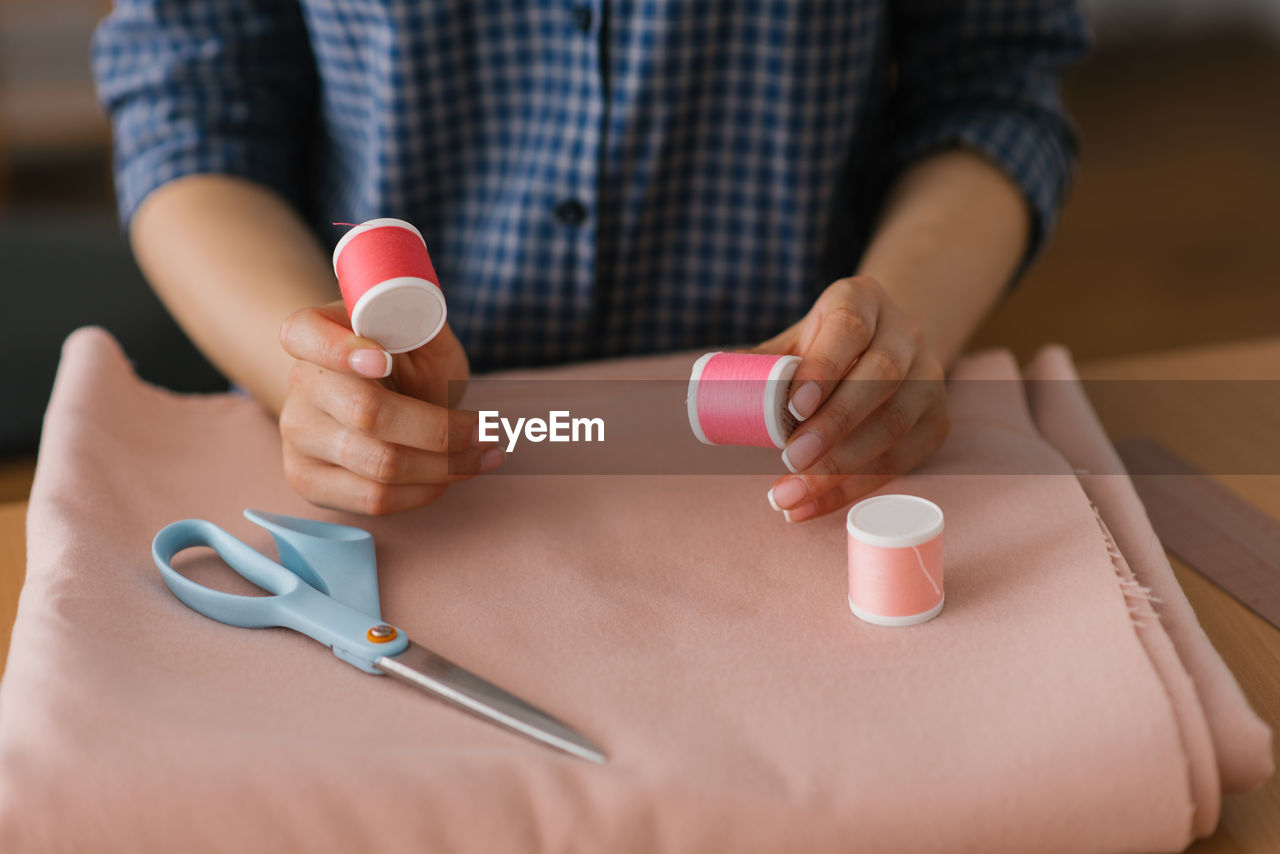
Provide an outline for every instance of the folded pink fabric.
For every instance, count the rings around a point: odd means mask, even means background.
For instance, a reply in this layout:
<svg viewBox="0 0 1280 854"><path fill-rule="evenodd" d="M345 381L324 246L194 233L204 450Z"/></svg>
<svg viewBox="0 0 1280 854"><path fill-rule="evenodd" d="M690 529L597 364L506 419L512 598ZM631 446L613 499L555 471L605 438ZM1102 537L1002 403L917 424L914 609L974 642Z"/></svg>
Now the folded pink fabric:
<svg viewBox="0 0 1280 854"><path fill-rule="evenodd" d="M1068 463L1037 429L1010 357L993 353L963 361L955 377L1012 381L954 386L952 435L934 461L888 488L930 498L946 511L947 608L934 621L907 629L883 629L854 620L846 606L843 517L789 527L764 501L769 476L537 476L506 473L459 484L434 506L388 519L362 519L310 508L281 479L276 427L247 399L181 397L141 385L104 332L84 329L69 338L48 415L28 522L29 568L0 697L0 851L630 851L1103 852L1180 850L1217 815L1219 765L1253 781L1266 771L1266 733L1201 633L1164 631L1168 601L1182 598L1165 565L1112 549L1099 518L1125 550L1146 523L1131 493L1091 503ZM416 639L565 719L603 747L612 761L601 768L560 756L466 716L388 679L364 675L300 634L228 627L195 614L170 596L148 556L153 533L178 517L206 517L269 553L270 538L238 517L245 506L360 525L377 538L384 615ZM680 376L691 359L667 357L544 372L541 376ZM672 434L673 453L776 453L703 447ZM598 400L598 414L629 412L624 383L613 400ZM1126 566L1164 599L1157 619ZM212 578L214 560L200 557L183 565ZM1216 721L1248 725L1226 739Z"/></svg>
<svg viewBox="0 0 1280 854"><path fill-rule="evenodd" d="M1075 468L1083 489L1100 510L1137 580L1148 589L1164 631L1152 634L1151 643L1160 646L1153 654L1173 692L1196 691L1203 714L1191 703L1179 702L1185 710L1192 775L1201 779L1200 787L1211 790L1219 781L1226 792L1240 792L1256 788L1274 772L1270 729L1251 711L1235 679L1211 645L1176 580L1129 477L1115 474L1124 467L1089 404L1066 349L1046 346L1027 368L1028 395L1037 426ZM1213 824L1207 811L1203 828Z"/></svg>

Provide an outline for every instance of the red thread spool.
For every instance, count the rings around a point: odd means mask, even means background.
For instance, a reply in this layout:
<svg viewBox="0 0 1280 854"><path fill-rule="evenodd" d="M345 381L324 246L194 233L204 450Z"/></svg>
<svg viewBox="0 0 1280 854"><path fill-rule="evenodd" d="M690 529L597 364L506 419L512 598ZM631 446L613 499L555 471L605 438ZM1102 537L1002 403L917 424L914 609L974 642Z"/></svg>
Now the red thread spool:
<svg viewBox="0 0 1280 854"><path fill-rule="evenodd" d="M913 495L889 494L866 499L852 506L847 516L849 605L853 613L862 620L882 626L907 626L925 622L940 613L944 605L942 536L944 521L941 509L931 501Z"/></svg>
<svg viewBox="0 0 1280 854"><path fill-rule="evenodd" d="M389 353L402 353L418 348L433 339L443 327L447 316L447 306L421 234L413 225L399 219L377 218L355 226L340 239L333 253L333 265L355 334L378 341Z"/></svg>
<svg viewBox="0 0 1280 854"><path fill-rule="evenodd" d="M703 443L782 448L797 424L787 407L787 391L801 359L795 356L713 352L700 357L692 368L687 397L688 418L694 435Z"/></svg>

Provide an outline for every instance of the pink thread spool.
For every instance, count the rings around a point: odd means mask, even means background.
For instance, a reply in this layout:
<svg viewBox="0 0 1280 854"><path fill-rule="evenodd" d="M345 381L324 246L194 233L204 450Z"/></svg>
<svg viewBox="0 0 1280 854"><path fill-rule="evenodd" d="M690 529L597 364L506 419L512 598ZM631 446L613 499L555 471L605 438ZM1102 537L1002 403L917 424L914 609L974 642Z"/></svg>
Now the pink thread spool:
<svg viewBox="0 0 1280 854"><path fill-rule="evenodd" d="M801 361L800 357L756 354L713 352L700 357L692 368L687 397L689 423L696 437L704 444L721 445L738 445L782 448L797 424L787 407L787 394L790 383Z"/></svg>
<svg viewBox="0 0 1280 854"><path fill-rule="evenodd" d="M913 495L889 494L866 499L854 505L847 515L848 549L849 605L853 613L862 620L882 626L907 626L925 622L940 613L944 605L942 536L944 525L942 510L932 502Z"/></svg>
<svg viewBox="0 0 1280 854"><path fill-rule="evenodd" d="M389 353L402 353L418 348L433 339L444 326L447 313L446 303L421 234L413 225L399 219L377 218L355 226L340 239L333 253L333 265L355 334L378 341Z"/></svg>

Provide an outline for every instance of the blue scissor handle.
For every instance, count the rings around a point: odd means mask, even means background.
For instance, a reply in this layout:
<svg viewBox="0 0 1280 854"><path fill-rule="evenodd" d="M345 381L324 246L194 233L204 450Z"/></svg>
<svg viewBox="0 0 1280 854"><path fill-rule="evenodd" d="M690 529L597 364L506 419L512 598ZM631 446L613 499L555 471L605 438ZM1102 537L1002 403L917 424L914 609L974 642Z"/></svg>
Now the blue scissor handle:
<svg viewBox="0 0 1280 854"><path fill-rule="evenodd" d="M286 627L304 634L332 648L337 656L368 672L377 673L372 663L382 656L395 656L408 647L408 637L398 629L393 640L377 644L367 638L369 629L383 622L378 617L346 605L306 583L302 578L206 520L190 519L175 522L160 530L153 542L153 558L166 584L179 600L203 615L227 624L249 628ZM273 596L244 596L213 590L182 576L170 565L174 556L182 550L200 545L211 548L236 572Z"/></svg>
<svg viewBox="0 0 1280 854"><path fill-rule="evenodd" d="M244 517L268 531L275 542L281 564L321 592L364 613L380 618L380 610L374 542L368 531L355 527L247 509L243 512Z"/></svg>

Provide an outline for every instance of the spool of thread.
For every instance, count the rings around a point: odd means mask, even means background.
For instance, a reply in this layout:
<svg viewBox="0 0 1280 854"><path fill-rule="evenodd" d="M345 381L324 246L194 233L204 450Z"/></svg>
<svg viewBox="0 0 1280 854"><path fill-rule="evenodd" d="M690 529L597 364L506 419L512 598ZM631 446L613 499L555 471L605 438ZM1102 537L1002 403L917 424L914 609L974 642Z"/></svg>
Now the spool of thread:
<svg viewBox="0 0 1280 854"><path fill-rule="evenodd" d="M695 435L703 444L756 446L782 448L797 422L787 407L787 395L790 383L801 361L800 357L756 354L713 352L700 357L692 368L687 397L688 419Z"/></svg>
<svg viewBox="0 0 1280 854"><path fill-rule="evenodd" d="M890 494L869 498L854 505L847 515L849 604L853 614L864 621L883 626L907 626L925 622L940 613L944 605L942 536L944 525L942 510L934 502L912 495Z"/></svg>
<svg viewBox="0 0 1280 854"><path fill-rule="evenodd" d="M375 340L390 353L402 353L418 348L433 339L444 326L447 314L446 303L422 235L413 225L399 219L377 218L355 226L340 239L333 253L333 265L355 334Z"/></svg>

